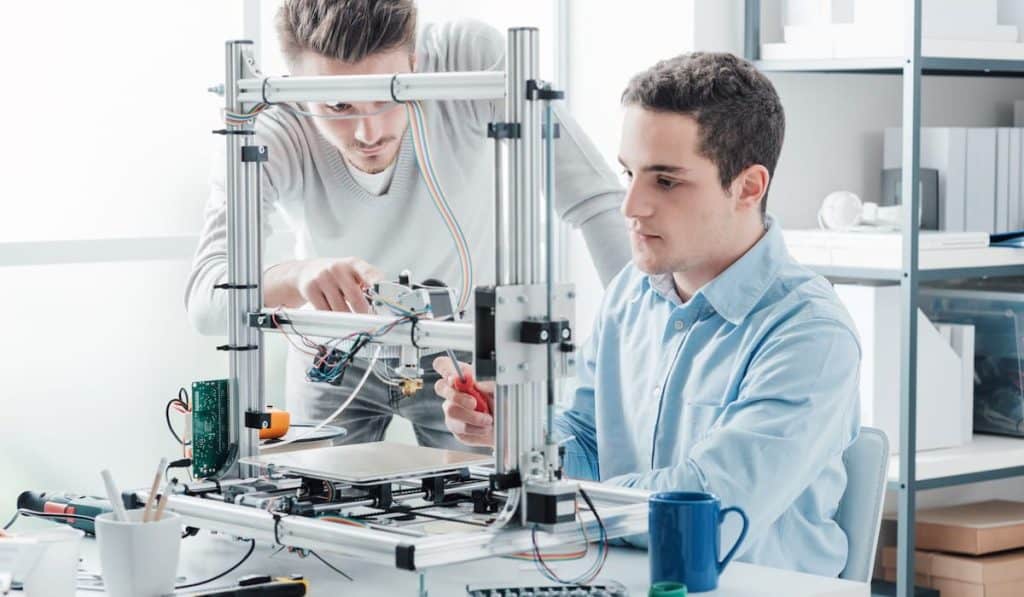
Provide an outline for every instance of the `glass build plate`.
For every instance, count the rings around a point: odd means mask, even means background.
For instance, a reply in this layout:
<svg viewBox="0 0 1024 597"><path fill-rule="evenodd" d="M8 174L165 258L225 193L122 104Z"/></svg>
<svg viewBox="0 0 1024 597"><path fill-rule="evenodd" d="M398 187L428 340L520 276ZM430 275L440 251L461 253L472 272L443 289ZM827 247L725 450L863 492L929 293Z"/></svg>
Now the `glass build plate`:
<svg viewBox="0 0 1024 597"><path fill-rule="evenodd" d="M470 467L491 464L494 458L487 455L388 442L367 443L317 448L241 459L242 463L267 468L272 466L277 472L289 472L315 478L357 484L370 484L409 478L432 476Z"/></svg>

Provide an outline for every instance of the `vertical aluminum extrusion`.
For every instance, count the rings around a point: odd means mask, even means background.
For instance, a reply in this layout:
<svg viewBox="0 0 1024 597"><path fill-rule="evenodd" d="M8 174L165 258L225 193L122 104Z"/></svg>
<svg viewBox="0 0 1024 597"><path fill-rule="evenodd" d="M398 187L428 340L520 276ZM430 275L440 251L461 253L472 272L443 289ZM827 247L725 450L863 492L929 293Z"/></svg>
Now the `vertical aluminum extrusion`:
<svg viewBox="0 0 1024 597"><path fill-rule="evenodd" d="M261 264L260 163L242 161L242 146L252 137L239 131L251 131L251 124L235 125L229 123L226 127L226 174L228 266L227 287L221 290L228 293L229 415L229 437L234 450L216 477L248 475L248 467L235 467L238 457L258 456L258 439L256 431L245 427L244 418L247 411L263 412L263 371L260 332L247 324L248 313L262 309ZM224 89L225 107L228 112L241 113L244 105L238 99L238 81L254 71L251 40L227 41L225 48L226 67Z"/></svg>

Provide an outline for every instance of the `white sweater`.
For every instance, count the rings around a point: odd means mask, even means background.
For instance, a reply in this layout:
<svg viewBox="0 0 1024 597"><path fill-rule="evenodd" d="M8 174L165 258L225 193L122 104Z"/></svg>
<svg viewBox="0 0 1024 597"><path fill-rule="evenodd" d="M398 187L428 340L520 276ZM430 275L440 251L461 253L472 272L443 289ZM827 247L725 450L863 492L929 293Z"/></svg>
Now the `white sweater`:
<svg viewBox="0 0 1024 597"><path fill-rule="evenodd" d="M390 186L384 194L374 197L354 180L340 152L316 131L310 120L275 107L258 116L255 143L268 146L268 161L264 163L262 192L264 209L277 210L296 237L293 259L357 256L373 264L391 278L408 268L416 279L436 278L456 287L460 282L460 270L453 243L421 177L408 130L402 141ZM494 282L493 142L486 137L487 123L504 119L502 101L432 101L423 103L435 171L468 241L475 271L474 286ZM556 210L562 219L582 229L600 275L605 283L629 261L629 248L619 208L624 194L615 176L575 122L564 113L558 113L562 136L556 140ZM213 288L227 277L227 231L223 157L216 163L202 231L186 293L186 306L192 324L203 334L225 334L227 327L227 293ZM417 43L417 65L420 72L504 69L504 35L480 22L462 21L423 28Z"/></svg>

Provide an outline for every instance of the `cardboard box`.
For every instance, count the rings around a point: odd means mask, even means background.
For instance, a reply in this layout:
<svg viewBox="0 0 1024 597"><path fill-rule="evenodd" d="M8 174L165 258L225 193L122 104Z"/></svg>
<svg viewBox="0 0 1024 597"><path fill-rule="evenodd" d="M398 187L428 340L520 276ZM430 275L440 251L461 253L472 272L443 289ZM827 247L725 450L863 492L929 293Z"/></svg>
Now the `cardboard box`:
<svg viewBox="0 0 1024 597"><path fill-rule="evenodd" d="M932 577L919 573L915 573L915 585L919 587L928 588L932 588ZM897 582L897 569L895 568L883 567L883 573L881 579L885 581L894 583Z"/></svg>
<svg viewBox="0 0 1024 597"><path fill-rule="evenodd" d="M969 556L938 553L918 550L915 555L916 585L939 590L942 597L1018 597L1024 594L1024 550L1019 550L983 556ZM882 552L883 566L883 579L894 583L896 576L896 547L885 547Z"/></svg>
<svg viewBox="0 0 1024 597"><path fill-rule="evenodd" d="M921 587L932 588L933 578L931 569L932 565L931 553L918 550L915 553L915 584ZM884 547L882 551L883 581L895 582L897 573L897 551L896 547Z"/></svg>
<svg viewBox="0 0 1024 597"><path fill-rule="evenodd" d="M916 533L916 545L919 549L975 555L988 554L1001 551L1024 548L1024 503L1004 500L994 500L950 507L921 510L917 512Z"/></svg>

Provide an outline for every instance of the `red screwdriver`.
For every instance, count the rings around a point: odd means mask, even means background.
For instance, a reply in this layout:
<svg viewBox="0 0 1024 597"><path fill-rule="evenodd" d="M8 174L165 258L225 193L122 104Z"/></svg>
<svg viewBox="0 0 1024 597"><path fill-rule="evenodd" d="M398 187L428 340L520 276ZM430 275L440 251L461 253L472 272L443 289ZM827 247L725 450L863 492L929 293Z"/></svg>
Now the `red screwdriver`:
<svg viewBox="0 0 1024 597"><path fill-rule="evenodd" d="M458 392L467 394L473 397L476 402L475 411L485 413L490 415L491 411L488 400L483 392L477 385L471 374L465 374L461 368L455 356L453 351L449 349L446 354L451 360L455 368L459 378L454 382L454 389Z"/></svg>

